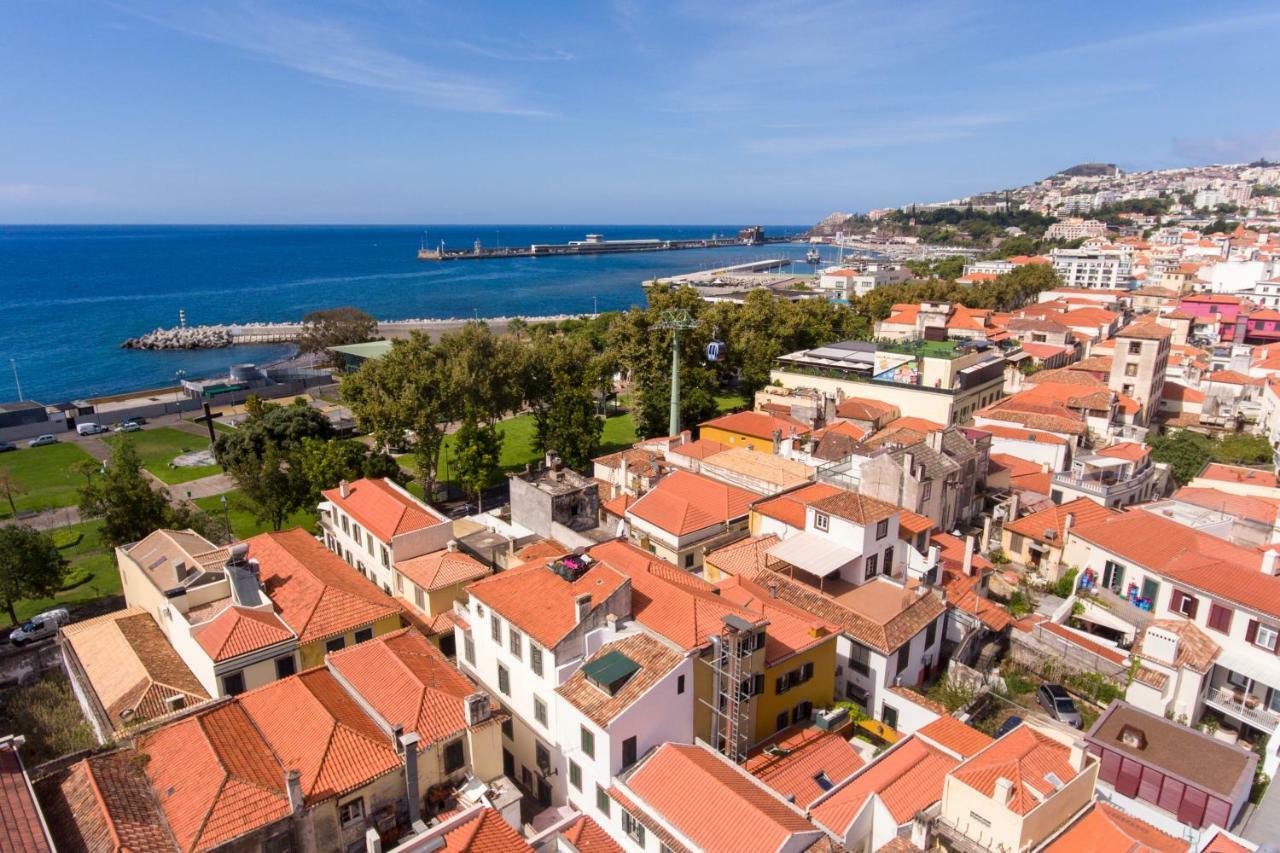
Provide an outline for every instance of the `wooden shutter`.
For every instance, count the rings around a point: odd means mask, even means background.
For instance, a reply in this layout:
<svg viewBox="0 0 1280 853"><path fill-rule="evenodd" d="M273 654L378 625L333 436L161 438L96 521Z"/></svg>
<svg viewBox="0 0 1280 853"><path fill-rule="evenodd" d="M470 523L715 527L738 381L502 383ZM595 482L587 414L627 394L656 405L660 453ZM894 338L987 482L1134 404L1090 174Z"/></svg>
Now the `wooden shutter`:
<svg viewBox="0 0 1280 853"><path fill-rule="evenodd" d="M1250 620L1246 632L1246 641L1250 643L1255 643L1259 624L1258 620Z"/></svg>

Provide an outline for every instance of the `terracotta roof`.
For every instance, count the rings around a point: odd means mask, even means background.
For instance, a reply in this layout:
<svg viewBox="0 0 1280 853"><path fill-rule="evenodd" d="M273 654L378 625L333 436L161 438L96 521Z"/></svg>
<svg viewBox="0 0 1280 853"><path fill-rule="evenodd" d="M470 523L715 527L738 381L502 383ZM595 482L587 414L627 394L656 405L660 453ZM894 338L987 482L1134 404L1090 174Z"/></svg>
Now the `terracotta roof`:
<svg viewBox="0 0 1280 853"><path fill-rule="evenodd" d="M895 836L875 851L878 853L923 853L922 849L913 844L911 841L901 836Z"/></svg>
<svg viewBox="0 0 1280 853"><path fill-rule="evenodd" d="M173 853L175 841L136 754L128 749L85 758L34 783L56 848L61 853L96 853L110 851L128 851L132 853ZM19 845L5 850L42 849Z"/></svg>
<svg viewBox="0 0 1280 853"><path fill-rule="evenodd" d="M782 850L797 834L818 836L818 832L799 811L723 757L701 746L666 743L660 746L630 772L624 782L625 788L701 850L711 853L737 853L750 849Z"/></svg>
<svg viewBox="0 0 1280 853"><path fill-rule="evenodd" d="M570 553L571 549L554 539L541 539L517 550L516 555L518 561L522 563L543 558L564 556Z"/></svg>
<svg viewBox="0 0 1280 853"><path fill-rule="evenodd" d="M851 781L811 809L811 816L815 822L841 838L845 837L852 824L872 796L878 796L897 825L908 824L917 812L940 800L946 775L959 763L958 759L911 735L880 756Z"/></svg>
<svg viewBox="0 0 1280 853"><path fill-rule="evenodd" d="M208 694L174 649L149 613L137 607L70 624L62 629L63 636L88 680L90 687L112 723L118 726L162 716L170 712L166 698L180 694L189 705L209 699Z"/></svg>
<svg viewBox="0 0 1280 853"><path fill-rule="evenodd" d="M1253 853L1257 848L1251 843L1244 843L1236 837L1231 836L1226 830L1219 829L1198 853Z"/></svg>
<svg viewBox="0 0 1280 853"><path fill-rule="evenodd" d="M695 459L703 459L728 449L730 445L710 439L699 439L694 441L672 446L669 453L685 456Z"/></svg>
<svg viewBox="0 0 1280 853"><path fill-rule="evenodd" d="M944 429L945 425L922 418L911 416L897 418L887 424L870 438L865 441L868 446L875 447L887 444L913 444L924 440L930 433Z"/></svg>
<svg viewBox="0 0 1280 853"><path fill-rule="evenodd" d="M970 758L985 749L993 743L993 739L988 735L944 713L937 719L918 729L916 734L931 744L953 753L961 759Z"/></svg>
<svg viewBox="0 0 1280 853"><path fill-rule="evenodd" d="M838 417L853 420L862 420L873 421L899 410L896 406L868 398L851 397L846 399L837 405L836 412Z"/></svg>
<svg viewBox="0 0 1280 853"><path fill-rule="evenodd" d="M642 632L604 644L583 663L590 663L612 653L620 653L640 667L611 695L588 679L582 667L556 689L556 693L598 726L604 728L680 664L685 658L657 639Z"/></svg>
<svg viewBox="0 0 1280 853"><path fill-rule="evenodd" d="M606 513L620 519L624 517L627 511L630 507L637 499L634 495L623 493L611 499L605 500L601 503L601 509Z"/></svg>
<svg viewBox="0 0 1280 853"><path fill-rule="evenodd" d="M815 510L842 518L859 525L866 526L891 517L901 510L896 505L850 491L842 489L831 495L812 501L811 505Z"/></svg>
<svg viewBox="0 0 1280 853"><path fill-rule="evenodd" d="M289 531L261 534L248 540L249 557L259 561L262 586L281 618L298 636L299 642L305 644L348 632L401 612L400 607L372 583L360 575L303 529L297 528Z"/></svg>
<svg viewBox="0 0 1280 853"><path fill-rule="evenodd" d="M548 569L544 559L489 576L468 586L468 593L488 606L546 648L553 649L578 625L573 602L578 595L591 594L591 608L599 607L627 581L625 576L607 566L596 565L572 583Z"/></svg>
<svg viewBox="0 0 1280 853"><path fill-rule="evenodd" d="M1147 625L1177 635L1179 639L1176 657L1173 663L1174 668L1187 667L1201 673L1207 672L1222 648L1193 623L1185 619L1155 619ZM1146 634L1145 629L1138 633L1131 649L1131 655L1154 660L1143 653L1143 644ZM1164 661L1156 661L1166 665Z"/></svg>
<svg viewBox="0 0 1280 853"><path fill-rule="evenodd" d="M1212 488L1185 486L1174 492L1170 497L1174 500L1209 509L1270 526L1274 525L1280 512L1280 498L1251 495L1241 495L1217 490Z"/></svg>
<svg viewBox="0 0 1280 853"><path fill-rule="evenodd" d="M624 853L624 849L602 828L590 816L582 815L560 831L562 838L570 844L579 853Z"/></svg>
<svg viewBox="0 0 1280 853"><path fill-rule="evenodd" d="M943 567L941 585L946 593L948 606L968 614L973 614L985 625L993 631L1002 631L1013 622L1012 616L1006 608L980 594L978 588L979 578L965 575L961 568L953 566L949 560ZM975 555L975 566L980 557Z"/></svg>
<svg viewBox="0 0 1280 853"><path fill-rule="evenodd" d="M812 467L791 459L743 447L735 447L704 459L700 470L708 476L718 476L726 472L762 482L780 488L790 488L809 480L815 471Z"/></svg>
<svg viewBox="0 0 1280 853"><path fill-rule="evenodd" d="M771 415L759 412L745 411L721 416L700 424L701 429L709 427L762 439L771 443L775 430L780 431L781 437L785 438L793 434L801 436L810 432L810 428L800 421L790 417Z"/></svg>
<svg viewBox="0 0 1280 853"><path fill-rule="evenodd" d="M328 655L328 666L348 683L371 708L391 726L400 725L408 732L416 732L421 740L420 748L460 733L467 728L465 700L479 691L424 635L412 629L402 629Z"/></svg>
<svg viewBox="0 0 1280 853"><path fill-rule="evenodd" d="M239 702L229 702L156 729L139 738L138 751L148 757L144 768L180 850L187 851L214 847L237 838L257 828L284 818L291 813L285 785L285 772Z"/></svg>
<svg viewBox="0 0 1280 853"><path fill-rule="evenodd" d="M232 605L227 607L215 617L200 624L193 634L196 641L213 661L223 661L277 644L295 640L294 632L273 612L246 608Z"/></svg>
<svg viewBox="0 0 1280 853"><path fill-rule="evenodd" d="M1149 448L1142 444L1129 441L1114 444L1096 451L1095 455L1111 458L1116 458L1134 462L1140 461L1148 456Z"/></svg>
<svg viewBox="0 0 1280 853"><path fill-rule="evenodd" d="M1156 514L1138 511L1124 513L1101 522L1074 528L1073 535L1188 587L1201 590L1280 618L1280 578L1260 572L1261 554L1177 523Z"/></svg>
<svg viewBox="0 0 1280 853"><path fill-rule="evenodd" d="M1019 815L1025 815L1056 791L1058 786L1048 777L1055 774L1061 785L1068 783L1079 773L1069 762L1069 747L1026 724L1022 724L953 770L951 776L990 799L995 797L997 779L1006 779L1013 783L1008 802L1000 803Z"/></svg>
<svg viewBox="0 0 1280 853"><path fill-rule="evenodd" d="M317 668L278 681L241 695L238 700L283 768L300 770L304 798L308 803L321 801L344 794L400 767L399 759L389 737L385 734L327 669Z"/></svg>
<svg viewBox="0 0 1280 853"><path fill-rule="evenodd" d="M1165 673L1153 670L1145 666L1139 666L1133 673L1133 679L1154 688L1162 693L1168 684L1169 678Z"/></svg>
<svg viewBox="0 0 1280 853"><path fill-rule="evenodd" d="M751 503L759 498L758 494L685 471L675 471L662 479L649 491L628 509L627 514L647 522L667 532L677 536L695 532L748 515Z"/></svg>
<svg viewBox="0 0 1280 853"><path fill-rule="evenodd" d="M1197 476L1202 479L1216 480L1274 487L1278 485L1277 475L1272 471L1212 462Z"/></svg>
<svg viewBox="0 0 1280 853"><path fill-rule="evenodd" d="M899 685L890 685L887 689L892 693L901 697L940 716L945 716L949 714L945 706L927 697L923 694L913 689Z"/></svg>
<svg viewBox="0 0 1280 853"><path fill-rule="evenodd" d="M444 845L438 853L535 853L533 849L515 829L510 826L500 813L490 807L483 807L467 820L451 826L444 834ZM588 848L580 848L583 853L588 853ZM591 848L604 851L609 848Z"/></svg>
<svg viewBox="0 0 1280 853"><path fill-rule="evenodd" d="M1022 350L1035 358L1043 360L1054 356L1073 351L1074 347L1063 346L1031 342L1024 342L1021 346Z"/></svg>
<svg viewBox="0 0 1280 853"><path fill-rule="evenodd" d="M1205 378L1207 381L1224 384L1241 385L1260 385L1264 383L1261 378L1252 378L1233 370L1221 370L1209 373Z"/></svg>
<svg viewBox="0 0 1280 853"><path fill-rule="evenodd" d="M1094 801L1087 811L1044 848L1045 853L1075 853L1086 850L1101 851L1124 851L1128 853L1186 853L1188 846L1186 841L1174 837L1106 803Z"/></svg>
<svg viewBox="0 0 1280 853"><path fill-rule="evenodd" d="M1082 632L1076 631L1050 621L1044 621L1040 626L1042 630L1047 631L1066 641L1106 659L1117 665L1125 665L1129 662L1127 656L1114 648L1091 640Z"/></svg>
<svg viewBox="0 0 1280 853"><path fill-rule="evenodd" d="M43 823L41 810L29 781L17 746L11 741L0 747L0 851L7 853L54 853Z"/></svg>
<svg viewBox="0 0 1280 853"><path fill-rule="evenodd" d="M938 524L931 519L903 508L899 509L899 528L913 536L933 530Z"/></svg>
<svg viewBox="0 0 1280 853"><path fill-rule="evenodd" d="M637 472L648 468L654 463L664 464L665 460L661 453L641 447L631 447L620 451L594 458L593 462L607 468L619 468L624 458L630 470Z"/></svg>
<svg viewBox="0 0 1280 853"><path fill-rule="evenodd" d="M737 574L722 580L716 586L722 598L740 606L752 613L756 619L768 620L765 653L766 665L773 666L790 656L801 652L834 638L838 628L784 601L771 597L768 590Z"/></svg>
<svg viewBox="0 0 1280 853"><path fill-rule="evenodd" d="M752 623L761 621L751 610L733 603L720 595L713 585L698 577L657 559L648 553L625 541L613 540L591 548L587 553L600 562L602 569L612 570L630 579L632 588L631 603L632 614L638 622L686 650L699 649L722 631L724 616L733 615Z"/></svg>
<svg viewBox="0 0 1280 853"><path fill-rule="evenodd" d="M781 540L775 535L771 534L766 536L758 536L740 540L708 553L704 558L704 562L712 565L724 572L733 575L745 574L750 577L767 566L772 561L767 552Z"/></svg>
<svg viewBox="0 0 1280 853"><path fill-rule="evenodd" d="M347 498L342 498L340 489L332 489L322 492L325 498L355 519L382 542L389 543L394 536L430 527L446 522L445 518L417 499L382 478L364 478L349 484Z"/></svg>
<svg viewBox="0 0 1280 853"><path fill-rule="evenodd" d="M1246 748L1225 743L1208 734L1144 711L1121 700L1113 700L1084 738L1087 742L1127 756L1134 760L1231 802L1249 789L1259 757ZM1123 736L1125 729L1143 734L1141 748L1126 742Z"/></svg>
<svg viewBox="0 0 1280 853"><path fill-rule="evenodd" d="M1200 391L1170 380L1166 380L1162 388L1161 399L1186 403L1203 403L1206 395Z"/></svg>
<svg viewBox="0 0 1280 853"><path fill-rule="evenodd" d="M806 507L823 498L838 494L844 490L830 484L817 482L784 492L774 497L758 500L751 509L756 513L782 521L793 528L804 529L805 523Z"/></svg>
<svg viewBox="0 0 1280 853"><path fill-rule="evenodd" d="M744 769L763 782L783 797L805 810L831 786L843 782L864 765L863 760L844 735L806 726L789 728L769 738L752 749L743 765ZM823 776L827 783L825 788L816 781Z"/></svg>
<svg viewBox="0 0 1280 853"><path fill-rule="evenodd" d="M1085 325L1094 327L1105 326L1109 325L1119 318L1120 314L1096 307L1080 307L1067 312L1063 317L1063 322L1069 326Z"/></svg>
<svg viewBox="0 0 1280 853"><path fill-rule="evenodd" d="M1088 525L1119 515L1117 511L1103 506L1088 498L1079 498L1063 504L1004 523L1004 529L1059 548L1064 547L1066 535L1066 522L1068 514L1073 517L1073 525ZM1050 539L1046 534L1052 530L1054 535Z"/></svg>
<svg viewBox="0 0 1280 853"><path fill-rule="evenodd" d="M1065 445L1068 441L1060 436L1047 432L996 425L988 425L978 428L997 438L1004 438L1014 440L1061 445Z"/></svg>
<svg viewBox="0 0 1280 853"><path fill-rule="evenodd" d="M395 569L424 590L431 591L442 589L461 583L477 580L490 574L490 568L464 552L445 550L425 554L395 563ZM557 556L568 552L560 551Z"/></svg>

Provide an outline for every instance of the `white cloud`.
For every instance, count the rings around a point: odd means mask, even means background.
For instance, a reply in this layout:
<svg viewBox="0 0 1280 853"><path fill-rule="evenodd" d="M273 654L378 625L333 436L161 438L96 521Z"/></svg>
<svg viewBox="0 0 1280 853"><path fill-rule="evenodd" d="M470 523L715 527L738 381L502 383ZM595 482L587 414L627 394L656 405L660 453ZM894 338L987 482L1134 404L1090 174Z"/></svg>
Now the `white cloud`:
<svg viewBox="0 0 1280 853"><path fill-rule="evenodd" d="M489 59L507 62L565 62L572 61L576 58L573 53L559 48L543 48L511 41L492 40L478 41L455 40L453 44L458 48Z"/></svg>
<svg viewBox="0 0 1280 853"><path fill-rule="evenodd" d="M246 3L210 5L145 5L129 2L118 6L122 11L185 35L230 47L281 66L339 84L394 93L432 108L451 111L529 115L546 115L542 111L519 102L506 88L467 75L435 69L414 59L386 49L348 25L332 19L305 18Z"/></svg>

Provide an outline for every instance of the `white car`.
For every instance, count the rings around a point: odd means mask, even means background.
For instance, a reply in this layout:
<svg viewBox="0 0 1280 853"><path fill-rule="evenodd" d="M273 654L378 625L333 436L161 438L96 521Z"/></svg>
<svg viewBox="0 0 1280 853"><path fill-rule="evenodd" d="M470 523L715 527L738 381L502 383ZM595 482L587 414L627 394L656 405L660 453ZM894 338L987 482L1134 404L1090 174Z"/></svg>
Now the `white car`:
<svg viewBox="0 0 1280 853"><path fill-rule="evenodd" d="M60 627L69 623L69 614L66 608L57 608L36 615L19 627L14 629L9 636L10 641L17 646L47 638L55 635Z"/></svg>
<svg viewBox="0 0 1280 853"><path fill-rule="evenodd" d="M132 421L126 421L116 426L115 431L128 433L129 432L141 431L142 426Z"/></svg>
<svg viewBox="0 0 1280 853"><path fill-rule="evenodd" d="M76 426L77 434L83 436L91 436L109 432L109 430L104 424L92 423L83 423Z"/></svg>
<svg viewBox="0 0 1280 853"><path fill-rule="evenodd" d="M37 447L54 444L58 443L58 439L52 434L42 434L28 441L28 447Z"/></svg>

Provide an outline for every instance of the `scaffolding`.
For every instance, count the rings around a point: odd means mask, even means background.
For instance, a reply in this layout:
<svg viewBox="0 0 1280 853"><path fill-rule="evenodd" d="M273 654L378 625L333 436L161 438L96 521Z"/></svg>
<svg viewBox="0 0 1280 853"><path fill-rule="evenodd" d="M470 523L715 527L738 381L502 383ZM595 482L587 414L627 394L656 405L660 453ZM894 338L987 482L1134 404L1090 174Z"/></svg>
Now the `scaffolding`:
<svg viewBox="0 0 1280 853"><path fill-rule="evenodd" d="M746 664L757 647L756 626L738 616L730 614L723 617L724 627L715 639L713 666L714 672L714 697L712 706L713 728L717 749L737 764L745 761L752 736L750 729L752 682L752 674Z"/></svg>

